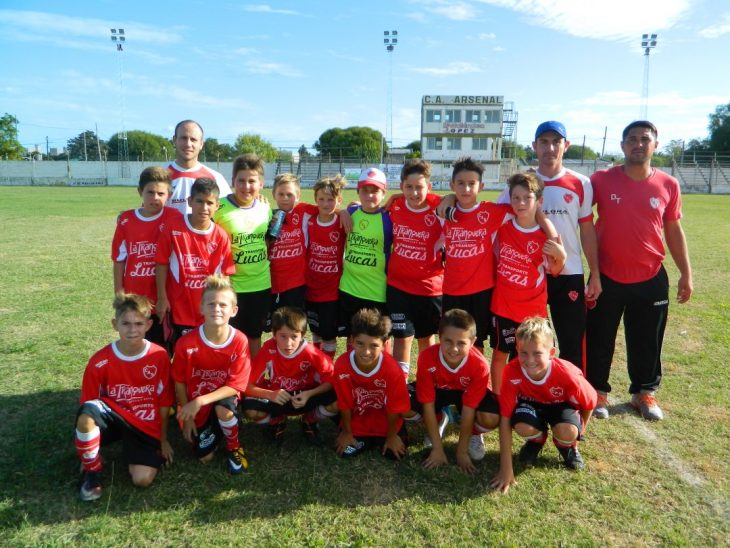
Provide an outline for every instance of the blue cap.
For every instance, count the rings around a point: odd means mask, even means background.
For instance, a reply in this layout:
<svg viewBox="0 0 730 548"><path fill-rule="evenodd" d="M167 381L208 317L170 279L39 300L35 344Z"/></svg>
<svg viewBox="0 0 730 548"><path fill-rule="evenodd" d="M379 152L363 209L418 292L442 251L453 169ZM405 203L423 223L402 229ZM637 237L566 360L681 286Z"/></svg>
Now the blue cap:
<svg viewBox="0 0 730 548"><path fill-rule="evenodd" d="M555 121L547 121L540 124L537 129L535 133L535 140L539 139L539 136L548 131L552 131L560 135L562 138L567 139L567 133L565 127L561 122Z"/></svg>

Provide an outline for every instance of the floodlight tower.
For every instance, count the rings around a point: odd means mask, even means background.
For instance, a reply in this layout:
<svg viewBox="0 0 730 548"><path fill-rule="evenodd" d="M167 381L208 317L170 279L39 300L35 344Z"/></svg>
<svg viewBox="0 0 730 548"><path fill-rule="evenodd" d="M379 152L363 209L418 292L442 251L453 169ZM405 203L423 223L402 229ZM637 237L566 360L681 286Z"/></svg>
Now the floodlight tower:
<svg viewBox="0 0 730 548"><path fill-rule="evenodd" d="M389 61L389 72L388 87L387 102L386 125L386 132L385 141L392 145L393 133L392 107L393 93L393 67L392 54L398 42L398 30L393 30L391 31L384 31L384 44L388 53Z"/></svg>
<svg viewBox="0 0 730 548"><path fill-rule="evenodd" d="M654 49L657 45L657 34L642 34L641 47L644 48L644 55L645 61L644 66L643 83L640 115L640 119L646 120L648 115L648 99L649 77L649 57L651 49Z"/></svg>
<svg viewBox="0 0 730 548"><path fill-rule="evenodd" d="M119 64L120 109L121 125L121 129L118 140L118 159L120 163L122 171L121 176L127 178L129 169L128 163L129 159L129 154L127 134L125 127L125 101L123 83L123 47L126 41L125 31L123 28L115 29L111 29L111 40L116 46L116 51L118 52Z"/></svg>

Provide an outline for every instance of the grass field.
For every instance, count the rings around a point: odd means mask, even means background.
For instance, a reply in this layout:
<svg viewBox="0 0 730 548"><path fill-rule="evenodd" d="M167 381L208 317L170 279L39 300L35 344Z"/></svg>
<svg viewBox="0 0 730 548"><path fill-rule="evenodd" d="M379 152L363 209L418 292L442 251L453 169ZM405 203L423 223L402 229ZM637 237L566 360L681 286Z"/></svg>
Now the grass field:
<svg viewBox="0 0 730 548"><path fill-rule="evenodd" d="M582 450L588 467L579 475L560 467L555 449L548 445L536 468L524 471L516 467L518 485L505 497L488 490L488 481L498 468L497 435L487 437L487 455L474 478L462 475L454 465L428 472L420 468L421 435L417 432L407 459L396 464L369 453L352 461L339 460L329 446L317 449L306 445L296 424L291 424L282 449L273 449L252 425L243 426L242 439L252 461L248 474L229 477L221 457L205 468L193 460L175 428L170 436L177 455L173 468L162 473L148 491L132 488L116 448L106 452L105 492L98 504L78 502L78 465L71 438L82 373L89 355L114 337L110 326L112 290L109 245L117 213L139 203L131 188L15 188L0 188L0 359L0 545L228 545L512 545L724 545L730 533L730 379L727 356L730 345L730 196L687 196L684 200L684 219L695 275L695 293L689 305L671 307L664 352L665 376L659 396L668 419L658 424L645 423L629 410L623 348L619 349L612 374L612 416L607 422L592 421ZM452 463L457 431L451 427L446 447ZM334 426L324 425L325 439L334 440ZM676 284L677 272L668 260L671 281Z"/></svg>

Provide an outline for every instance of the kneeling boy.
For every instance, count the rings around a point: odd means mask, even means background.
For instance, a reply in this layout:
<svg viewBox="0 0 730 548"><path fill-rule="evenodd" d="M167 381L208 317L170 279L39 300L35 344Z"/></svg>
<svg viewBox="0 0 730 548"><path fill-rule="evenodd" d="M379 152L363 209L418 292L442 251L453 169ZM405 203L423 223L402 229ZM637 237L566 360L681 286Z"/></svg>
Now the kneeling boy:
<svg viewBox="0 0 730 548"><path fill-rule="evenodd" d="M181 337L176 344L172 365L172 373L179 407L178 419L184 438L193 444L194 454L204 463L211 461L218 445L223 443L228 454L228 468L230 473L237 474L248 468L248 461L238 438L239 422L235 413L240 393L246 389L250 372L250 356L247 338L244 334L229 325L229 320L238 311L236 296L227 278L215 275L207 278L201 305L204 323Z"/></svg>
<svg viewBox="0 0 730 548"><path fill-rule="evenodd" d="M336 416L336 397L331 382L334 367L329 357L303 338L307 329L307 316L301 309L290 307L280 307L272 313L272 325L273 337L266 341L252 363L252 372L242 405L247 417L261 424L267 424L273 441L281 442L288 415L303 415L302 426L307 439L317 444L320 440L318 422L323 416Z"/></svg>
<svg viewBox="0 0 730 548"><path fill-rule="evenodd" d="M503 372L502 389L499 397L500 405L500 470L490 485L506 493L514 481L512 462L512 428L527 441L519 452L519 461L526 466L533 465L547 438L548 425L552 431L553 441L568 468L579 471L585 465L577 447L577 441L584 432L597 401L597 393L574 364L555 358L554 336L551 326L544 317L529 317L516 330L518 357L507 364Z"/></svg>
<svg viewBox="0 0 730 548"><path fill-rule="evenodd" d="M151 325L152 303L143 296L119 293L114 301L115 317L111 324L119 333L119 339L101 349L90 358L84 374L80 398L81 406L77 414L75 444L83 468L80 495L82 501L93 501L101 497L102 487L100 479L102 466L99 450L101 445L121 439L132 481L136 486L146 487L152 483L160 466L165 462L172 463L173 451L167 440L167 417L174 398L169 380L170 365L166 350L144 339L145 334Z"/></svg>

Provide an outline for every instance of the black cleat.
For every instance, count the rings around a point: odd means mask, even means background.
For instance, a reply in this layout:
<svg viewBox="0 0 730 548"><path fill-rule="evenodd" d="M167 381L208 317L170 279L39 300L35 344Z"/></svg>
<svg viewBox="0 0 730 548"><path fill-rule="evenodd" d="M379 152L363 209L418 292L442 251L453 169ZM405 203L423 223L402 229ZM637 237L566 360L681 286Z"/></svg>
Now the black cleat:
<svg viewBox="0 0 730 548"><path fill-rule="evenodd" d="M585 465L582 457L577 447L558 447L558 450L564 461L564 465L569 469L578 471L584 469Z"/></svg>
<svg viewBox="0 0 730 548"><path fill-rule="evenodd" d="M518 453L518 461L526 467L531 467L535 465L538 457L542 449L544 444L529 440L528 439Z"/></svg>

